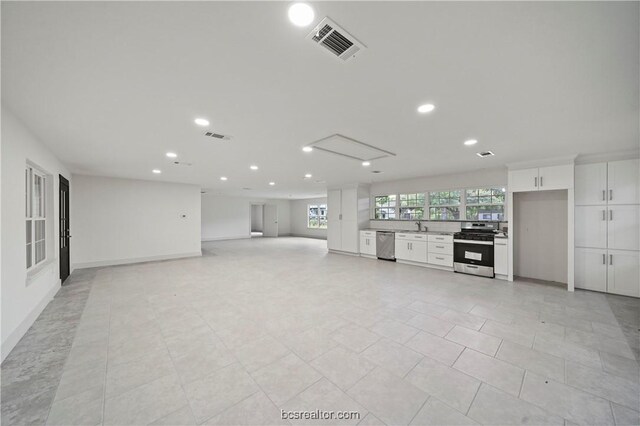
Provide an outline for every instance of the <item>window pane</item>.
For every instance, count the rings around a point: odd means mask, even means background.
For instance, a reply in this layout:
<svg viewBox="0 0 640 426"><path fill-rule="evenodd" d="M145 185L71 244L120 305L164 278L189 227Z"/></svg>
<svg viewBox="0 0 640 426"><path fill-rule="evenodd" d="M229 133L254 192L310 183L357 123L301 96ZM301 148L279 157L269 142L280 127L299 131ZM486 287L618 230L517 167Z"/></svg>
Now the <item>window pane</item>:
<svg viewBox="0 0 640 426"><path fill-rule="evenodd" d="M319 228L321 228L326 229L327 227L327 221L323 219L320 219L319 222Z"/></svg>
<svg viewBox="0 0 640 426"><path fill-rule="evenodd" d="M41 204L42 196L42 177L34 174L33 177L33 203L32 210L35 217L42 217L41 212L41 208L42 208Z"/></svg>
<svg viewBox="0 0 640 426"><path fill-rule="evenodd" d="M29 268L32 266L32 246L31 244L27 244L26 247L26 267Z"/></svg>
<svg viewBox="0 0 640 426"><path fill-rule="evenodd" d="M489 205L487 206L468 206L466 210L467 218L469 220L483 220L500 221L504 219L504 205Z"/></svg>
<svg viewBox="0 0 640 426"><path fill-rule="evenodd" d="M35 264L37 264L41 262L45 259L45 241L43 240L41 241L36 243L36 253Z"/></svg>
<svg viewBox="0 0 640 426"><path fill-rule="evenodd" d="M430 207L429 212L429 220L460 220L460 214L459 207Z"/></svg>
<svg viewBox="0 0 640 426"><path fill-rule="evenodd" d="M412 207L410 208L401 208L400 213L400 219L407 220L418 220L423 218L424 210L422 207Z"/></svg>
<svg viewBox="0 0 640 426"><path fill-rule="evenodd" d="M505 188L495 188L491 191L493 191L493 196L492 203L499 204L504 204L505 196Z"/></svg>

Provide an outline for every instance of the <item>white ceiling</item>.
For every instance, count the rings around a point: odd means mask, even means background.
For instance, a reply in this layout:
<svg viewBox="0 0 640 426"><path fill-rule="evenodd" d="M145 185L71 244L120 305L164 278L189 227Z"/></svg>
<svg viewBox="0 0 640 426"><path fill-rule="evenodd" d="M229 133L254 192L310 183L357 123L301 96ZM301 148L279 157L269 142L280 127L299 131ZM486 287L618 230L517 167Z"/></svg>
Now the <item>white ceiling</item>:
<svg viewBox="0 0 640 426"><path fill-rule="evenodd" d="M369 47L351 62L339 61L304 38L311 29L292 26L287 17L288 2L2 2L2 102L27 124L73 172L200 184L214 193L287 198L310 197L324 192L327 184L389 180L494 167L521 160L632 149L639 145L639 3L482 2L472 3L401 2L313 2L317 22L328 15ZM357 161L318 152L304 154L300 147L336 132L398 154L363 168ZM234 136L230 142L203 137L204 129L192 124L195 117L209 118L212 130ZM194 163L191 167L172 166L164 152L176 151L181 161ZM416 113L416 106L431 101L438 108L428 116ZM474 153L488 149L496 152L496 157L481 159ZM463 147L462 142L470 137L480 140L475 147ZM152 168L162 168L162 175L151 175ZM248 170L251 164L259 164L259 171ZM313 179L303 180L306 172L313 173Z"/></svg>

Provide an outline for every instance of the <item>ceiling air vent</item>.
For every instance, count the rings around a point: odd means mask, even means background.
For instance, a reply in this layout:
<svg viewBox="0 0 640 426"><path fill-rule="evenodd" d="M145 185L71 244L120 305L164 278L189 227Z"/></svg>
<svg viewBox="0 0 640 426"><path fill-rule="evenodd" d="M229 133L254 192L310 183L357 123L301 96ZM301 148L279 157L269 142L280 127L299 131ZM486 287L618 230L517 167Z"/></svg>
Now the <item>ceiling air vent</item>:
<svg viewBox="0 0 640 426"><path fill-rule="evenodd" d="M193 164L194 163L182 162L178 161L174 161L173 163L174 165L183 166L192 166Z"/></svg>
<svg viewBox="0 0 640 426"><path fill-rule="evenodd" d="M476 154L480 157L485 157L494 156L495 154L491 151L482 151L484 152L479 152Z"/></svg>
<svg viewBox="0 0 640 426"><path fill-rule="evenodd" d="M231 138L231 136L220 134L212 132L206 132L204 135L208 137L209 137L221 140L230 140Z"/></svg>
<svg viewBox="0 0 640 426"><path fill-rule="evenodd" d="M346 61L354 57L357 52L366 48L363 44L345 30L340 27L326 16L313 30L307 37L309 39L322 46L331 53L344 61Z"/></svg>

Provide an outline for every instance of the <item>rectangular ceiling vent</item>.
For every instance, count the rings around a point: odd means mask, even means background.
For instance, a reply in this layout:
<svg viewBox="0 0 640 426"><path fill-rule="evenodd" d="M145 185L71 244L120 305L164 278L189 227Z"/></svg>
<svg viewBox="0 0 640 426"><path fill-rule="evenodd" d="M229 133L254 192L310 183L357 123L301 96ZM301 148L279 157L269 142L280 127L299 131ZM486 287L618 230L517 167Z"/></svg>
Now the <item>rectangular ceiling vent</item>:
<svg viewBox="0 0 640 426"><path fill-rule="evenodd" d="M220 134L212 132L207 132L203 135L216 139L223 140L230 140L231 138L231 136Z"/></svg>
<svg viewBox="0 0 640 426"><path fill-rule="evenodd" d="M346 61L354 57L357 52L366 49L366 46L359 41L345 30L339 26L329 18L325 17L312 31L307 37L309 39L321 46L331 53L344 61Z"/></svg>
<svg viewBox="0 0 640 426"><path fill-rule="evenodd" d="M480 157L485 157L494 156L495 154L491 151L482 151L484 152L479 152L476 154Z"/></svg>

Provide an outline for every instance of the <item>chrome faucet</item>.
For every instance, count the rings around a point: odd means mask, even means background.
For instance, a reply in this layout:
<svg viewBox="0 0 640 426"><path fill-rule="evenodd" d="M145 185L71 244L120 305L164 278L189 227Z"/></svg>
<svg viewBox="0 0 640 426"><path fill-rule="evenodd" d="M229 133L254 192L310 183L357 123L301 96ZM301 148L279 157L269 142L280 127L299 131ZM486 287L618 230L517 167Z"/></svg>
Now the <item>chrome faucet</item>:
<svg viewBox="0 0 640 426"><path fill-rule="evenodd" d="M419 220L414 223L417 225L418 231L419 233L421 230L422 224L423 223Z"/></svg>

